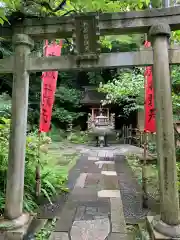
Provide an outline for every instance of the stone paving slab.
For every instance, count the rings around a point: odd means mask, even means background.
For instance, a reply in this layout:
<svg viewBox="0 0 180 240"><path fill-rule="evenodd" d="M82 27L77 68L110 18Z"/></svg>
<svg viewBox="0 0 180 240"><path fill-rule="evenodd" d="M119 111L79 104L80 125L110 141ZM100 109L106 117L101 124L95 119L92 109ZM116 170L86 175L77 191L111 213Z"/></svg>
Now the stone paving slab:
<svg viewBox="0 0 180 240"><path fill-rule="evenodd" d="M89 156L88 159L88 161L99 161L99 157L93 156Z"/></svg>
<svg viewBox="0 0 180 240"><path fill-rule="evenodd" d="M107 238L107 240L134 240L134 238L132 238L130 239L127 234L114 233L110 233L110 234Z"/></svg>
<svg viewBox="0 0 180 240"><path fill-rule="evenodd" d="M102 190L98 192L98 197L101 198L120 198L120 190Z"/></svg>
<svg viewBox="0 0 180 240"><path fill-rule="evenodd" d="M79 187L80 188L84 188L86 180L86 179L88 175L87 173L81 173L77 180L76 181L74 188Z"/></svg>
<svg viewBox="0 0 180 240"><path fill-rule="evenodd" d="M98 185L100 183L101 179L101 174L98 173L98 174L93 173L89 173L87 176L85 184L86 188L87 187L90 185Z"/></svg>
<svg viewBox="0 0 180 240"><path fill-rule="evenodd" d="M111 221L112 233L118 233L125 234L127 233L126 229L126 225L124 217L123 207L122 203L121 198L110 198L111 212Z"/></svg>
<svg viewBox="0 0 180 240"><path fill-rule="evenodd" d="M53 239L62 240L133 240L126 231L126 225L124 215L125 214L127 219L129 216L136 220L139 213L140 213L139 209L133 209L140 207L140 189L134 179L130 168L123 157L115 156L115 154L125 152L127 150L124 145L120 150L120 152L116 146L112 151L112 148L103 148L103 150L98 148L93 148L88 151L82 149L83 155L77 163L77 165L71 170L69 178L71 191L68 197L68 199L62 210L58 215L59 218L56 225ZM132 199L136 202L132 204ZM133 211L130 216L129 211Z"/></svg>
<svg viewBox="0 0 180 240"><path fill-rule="evenodd" d="M104 164L102 164L102 171L115 171L115 162L113 161L104 161Z"/></svg>
<svg viewBox="0 0 180 240"><path fill-rule="evenodd" d="M93 162L95 161L86 161L81 167L81 172L84 173L100 173L101 172L101 168L100 170L95 163Z"/></svg>
<svg viewBox="0 0 180 240"><path fill-rule="evenodd" d="M75 189L74 189L69 197L71 199L73 199L73 201L80 201L78 202L84 201L82 202L86 201L88 202L91 201L96 201L98 200L98 196L96 190L97 189L89 188L77 188Z"/></svg>
<svg viewBox="0 0 180 240"><path fill-rule="evenodd" d="M50 237L49 240L70 240L69 235L67 232L53 232Z"/></svg>
<svg viewBox="0 0 180 240"><path fill-rule="evenodd" d="M114 175L108 175L104 173L106 172L102 171L102 181L103 189L106 190L119 190L119 185L117 175L118 174Z"/></svg>
<svg viewBox="0 0 180 240"><path fill-rule="evenodd" d="M98 167L99 168L104 170L108 170L109 169L114 170L115 167L114 166L115 162L114 164L114 161L96 161L95 163Z"/></svg>
<svg viewBox="0 0 180 240"><path fill-rule="evenodd" d="M115 161L116 165L116 169L118 177L119 184L120 186L121 196L123 204L124 210L125 219L128 219L129 223L131 218L133 220L145 219L146 216L149 210L147 209L143 209L142 206L142 193L141 188L134 176L134 175L130 167L125 159L126 158L122 156L120 157L116 157Z"/></svg>
<svg viewBox="0 0 180 240"><path fill-rule="evenodd" d="M72 226L72 224L74 220L76 212L77 207L77 203L73 201L68 200L63 209L59 217L59 221L58 219L56 223L55 230L57 232L69 232Z"/></svg>
<svg viewBox="0 0 180 240"><path fill-rule="evenodd" d="M108 217L103 219L98 219L90 221L74 221L71 231L71 240L96 240L104 240L108 235L110 231L110 225Z"/></svg>

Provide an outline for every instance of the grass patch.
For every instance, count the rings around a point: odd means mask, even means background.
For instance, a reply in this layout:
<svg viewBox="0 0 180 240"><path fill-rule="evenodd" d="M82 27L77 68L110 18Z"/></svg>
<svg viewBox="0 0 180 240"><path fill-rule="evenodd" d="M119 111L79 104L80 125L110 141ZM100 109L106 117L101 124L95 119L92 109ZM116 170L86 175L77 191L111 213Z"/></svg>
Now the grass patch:
<svg viewBox="0 0 180 240"><path fill-rule="evenodd" d="M158 170L156 165L154 164L147 164L146 168L147 170L147 190L150 196L152 196L154 199L159 200L159 191L158 174ZM139 159L136 155L130 155L126 157L129 164L139 184L142 185L142 165Z"/></svg>
<svg viewBox="0 0 180 240"><path fill-rule="evenodd" d="M68 192L69 190L67 187L67 183L69 172L73 167L76 163L77 160L80 155L76 151L72 152L68 152L68 146L66 143L66 149L63 151L58 147L61 146L61 143L52 143L49 150L48 151L48 157L47 168L52 170L51 174L49 175L50 179L55 179L58 181L59 185L57 187L57 182L54 183L56 183L55 188L53 188L53 184L49 184L49 183L48 179L46 182L49 187L51 190L50 194L48 191L49 199L48 197L49 202L51 202L50 200L51 196L53 198L57 195L61 194L63 192ZM42 166L43 172L46 172L46 166Z"/></svg>
<svg viewBox="0 0 180 240"><path fill-rule="evenodd" d="M56 222L57 220L55 217L53 220L49 220L45 226L35 235L35 239L38 240L47 240L49 239L52 232L54 231Z"/></svg>
<svg viewBox="0 0 180 240"><path fill-rule="evenodd" d="M83 144L88 143L91 139L93 137L90 137L87 131L81 131L77 129L72 129L72 131L70 132L57 128L54 126L52 126L51 132L48 133L48 135L52 140L53 142L57 143L61 142L65 142L77 144Z"/></svg>
<svg viewBox="0 0 180 240"><path fill-rule="evenodd" d="M67 132L64 131L64 130L57 128L54 126L52 126L52 128L50 132L49 131L48 135L52 140L54 142L60 142L64 141L67 137Z"/></svg>
<svg viewBox="0 0 180 240"><path fill-rule="evenodd" d="M147 190L150 196L152 196L155 200L159 201L159 196L160 198L159 191L159 187L158 170L158 166L155 164L148 164L146 165L147 175ZM130 155L126 157L129 164L137 180L140 185L142 184L142 165L139 159L139 157L134 154L135 155ZM179 191L179 197L180 195L180 162L178 162L176 163L177 171L177 176L178 180L177 183Z"/></svg>

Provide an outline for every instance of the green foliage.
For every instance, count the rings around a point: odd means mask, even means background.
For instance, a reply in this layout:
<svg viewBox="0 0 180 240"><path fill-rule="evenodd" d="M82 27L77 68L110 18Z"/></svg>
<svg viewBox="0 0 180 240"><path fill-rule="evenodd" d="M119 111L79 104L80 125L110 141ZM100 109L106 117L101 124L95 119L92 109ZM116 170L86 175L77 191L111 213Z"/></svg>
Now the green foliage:
<svg viewBox="0 0 180 240"><path fill-rule="evenodd" d="M180 66L171 66L171 73L172 89L172 96L173 106L174 116L175 120L180 120L180 93L179 95L180 89Z"/></svg>
<svg viewBox="0 0 180 240"><path fill-rule="evenodd" d="M78 109L80 106L81 92L78 90L74 88L69 88L65 86L62 86L58 87L56 92L56 96L53 113L53 118L56 122L65 123L65 124L73 122L73 121L78 119L79 117L83 115L83 113L82 112L78 112Z"/></svg>
<svg viewBox="0 0 180 240"><path fill-rule="evenodd" d="M177 161L179 161L180 163L180 146L179 146L177 147L176 148L176 153Z"/></svg>
<svg viewBox="0 0 180 240"><path fill-rule="evenodd" d="M137 109L142 108L144 92L144 80L143 69L139 68L141 69L128 70L130 69L124 69L117 74L116 78L113 79L113 81L110 81L106 84L100 84L99 91L107 94L106 99L103 103L103 104L112 103L116 103L123 106L123 111L126 116L128 116L131 112L136 110Z"/></svg>
<svg viewBox="0 0 180 240"><path fill-rule="evenodd" d="M81 144L88 143L89 139L89 136L87 132L74 131L72 132L68 135L67 140L72 143L79 144Z"/></svg>
<svg viewBox="0 0 180 240"><path fill-rule="evenodd" d="M95 72L88 72L87 75L88 73L89 83L92 85L98 86L101 82L104 82L104 80L101 74L102 73L97 71Z"/></svg>
<svg viewBox="0 0 180 240"><path fill-rule="evenodd" d="M128 11L131 9L138 10L136 9L141 9L148 6L150 1L148 0L129 0L123 1L125 0L118 1L98 0L88 0L85 2L82 0L70 0L67 5L67 9L73 8L78 12L91 12L95 11L102 12L113 12L124 11Z"/></svg>
<svg viewBox="0 0 180 240"><path fill-rule="evenodd" d="M177 173L178 183L177 181L179 192L180 194L180 162L177 162L176 165ZM179 152L178 151L178 153L179 153ZM179 156L179 155L178 154L178 156Z"/></svg>
<svg viewBox="0 0 180 240"><path fill-rule="evenodd" d="M33 211L37 207L35 193L35 170L39 159L42 167L41 173L42 189L42 194L51 202L51 196L53 196L59 191L63 191L66 189L64 185L67 179L67 174L62 174L62 170L60 166L56 166L55 169L53 165L49 165L49 161L51 160L49 156L42 152L40 157L38 153L39 143L39 139L37 133L30 133L27 137L26 148L25 171L24 196L24 207L26 211ZM1 149L0 156L0 176L1 174L0 183L0 208L2 213L4 208L5 191L5 187L7 179L6 176L7 172L8 156L9 142L9 138L10 120L5 118L0 118L0 149ZM41 140L42 144L45 140L42 135Z"/></svg>
<svg viewBox="0 0 180 240"><path fill-rule="evenodd" d="M41 229L41 231L36 234L35 237L36 240L48 240L50 237L52 231L54 230L57 219L55 218L51 221L52 220L48 221L48 223L44 226L45 227Z"/></svg>
<svg viewBox="0 0 180 240"><path fill-rule="evenodd" d="M154 141L148 141L148 150L151 154L155 154L157 149L156 146L156 142Z"/></svg>
<svg viewBox="0 0 180 240"><path fill-rule="evenodd" d="M59 128L57 128L53 123L52 126L51 130L48 134L48 135L52 140L54 142L62 142L65 138L66 140L67 134L64 130L63 130Z"/></svg>
<svg viewBox="0 0 180 240"><path fill-rule="evenodd" d="M0 96L0 117L10 117L11 115L11 101L10 97L6 94L5 93L1 95Z"/></svg>
<svg viewBox="0 0 180 240"><path fill-rule="evenodd" d="M105 84L100 84L99 91L107 94L106 99L103 104L110 103L116 103L123 106L123 110L125 115L127 116L131 113L130 112L134 111L138 109L143 109L144 99L144 68L135 68L134 70L126 69L121 69L119 73L113 80ZM172 97L173 107L174 119L180 119L180 100L179 89L177 92L177 88L176 86L177 84L180 88L179 67L177 69L177 66L173 66L172 69L171 73L172 77ZM126 103L125 105L123 104Z"/></svg>

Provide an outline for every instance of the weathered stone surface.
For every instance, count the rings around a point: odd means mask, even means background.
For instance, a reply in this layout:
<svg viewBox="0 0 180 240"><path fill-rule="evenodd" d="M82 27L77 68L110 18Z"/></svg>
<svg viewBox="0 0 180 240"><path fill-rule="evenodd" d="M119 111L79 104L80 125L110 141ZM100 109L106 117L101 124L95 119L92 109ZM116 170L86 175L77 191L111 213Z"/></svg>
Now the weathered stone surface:
<svg viewBox="0 0 180 240"><path fill-rule="evenodd" d="M78 220L76 221L80 220L83 220L86 208L85 206L79 206L77 209L75 217L75 221Z"/></svg>
<svg viewBox="0 0 180 240"><path fill-rule="evenodd" d="M23 240L26 235L27 232L30 225L32 221L33 217L31 216L29 219L28 223L27 223L23 226L19 228L12 230L11 230L4 232L4 236L3 235L3 232L2 235L3 237L5 237L1 239L4 240ZM0 236L1 238L1 234Z"/></svg>
<svg viewBox="0 0 180 240"><path fill-rule="evenodd" d="M91 156L90 157L89 155L88 160L93 161L98 161L99 159L99 157Z"/></svg>
<svg viewBox="0 0 180 240"><path fill-rule="evenodd" d="M113 161L108 161L104 162L102 167L102 171L112 171L110 172L115 171L115 162Z"/></svg>
<svg viewBox="0 0 180 240"><path fill-rule="evenodd" d="M102 171L101 173L102 175L111 176L117 176L117 175L116 171Z"/></svg>
<svg viewBox="0 0 180 240"><path fill-rule="evenodd" d="M106 150L100 150L98 153L98 157L100 158L104 158L108 156L108 151Z"/></svg>
<svg viewBox="0 0 180 240"><path fill-rule="evenodd" d="M120 67L125 66L123 67L138 66L144 66L153 65L153 55L152 51L142 51L138 52L133 52L115 53L111 53L105 54L107 53L100 54L99 60L95 63L88 64L84 61L83 64L77 65L75 56L66 56L47 58L49 57L30 57L27 65L27 69L32 72L46 71L53 70L58 70L60 71L72 69L76 70L85 69L96 69L114 67ZM11 73L13 66L13 58L9 59L4 59L0 60L0 73ZM180 53L179 49L169 49L169 60L170 64L180 64Z"/></svg>
<svg viewBox="0 0 180 240"><path fill-rule="evenodd" d="M29 83L29 74L26 69L26 67L28 60L28 55L30 54L32 43L27 35L23 34L15 34L13 42L15 46L13 73L14 73L13 78L12 103L12 107L11 111L12 113L11 124L11 128L9 142L8 168L7 173L6 196L5 207L5 217L8 219L14 219L18 218L22 215L23 207L24 185L24 178L26 142L27 121L28 107Z"/></svg>
<svg viewBox="0 0 180 240"><path fill-rule="evenodd" d="M70 240L67 232L53 232L50 237L49 240Z"/></svg>
<svg viewBox="0 0 180 240"><path fill-rule="evenodd" d="M142 192L141 188L136 179L133 173L131 168L126 160L124 156L119 156L115 159L116 165L116 169L118 177L119 185L120 185L121 197L123 204L124 214L126 220L128 217L128 222L130 222L133 220L145 219L146 216L148 212L148 210L142 208ZM134 148L135 152L139 149L138 148Z"/></svg>
<svg viewBox="0 0 180 240"><path fill-rule="evenodd" d="M77 187L81 188L85 188L84 187L86 180L88 174L86 173L81 173L77 180L76 179L76 183L74 187L77 188Z"/></svg>
<svg viewBox="0 0 180 240"><path fill-rule="evenodd" d="M65 205L60 215L60 217L58 221L56 223L55 231L58 232L66 232L70 231L75 215L76 211L77 204L75 202L68 200L68 201Z"/></svg>
<svg viewBox="0 0 180 240"><path fill-rule="evenodd" d="M104 168L102 169L106 171L109 170L113 171L114 169L114 162L112 161L96 161L95 164L100 168Z"/></svg>
<svg viewBox="0 0 180 240"><path fill-rule="evenodd" d="M94 161L88 161L87 156L83 156L76 166L73 171L76 171L80 173L85 173L87 168L87 176L85 181L84 188L80 186L73 189L69 195L68 200L59 216L60 218L57 223L56 230L55 239L61 240L62 236L66 238L62 240L67 240L68 235L67 232L69 231L71 236L71 240L82 240L86 239L91 240L91 239L104 240L134 240L134 238L127 237L126 232L125 224L123 216L123 208L121 212L122 205L121 200L120 190L105 190L98 191L98 188L103 189L102 181L100 181L102 177L101 171L94 163ZM127 172L127 168L122 164L120 168L116 166L116 170L121 170L118 172L118 176L116 176L114 169L106 169L105 173L107 172L111 176L103 175L109 178L113 177L118 178L120 173L124 179L124 171L128 178L133 177ZM126 152L133 147L122 145L106 149L106 157L109 153L110 150L113 155L116 153ZM118 158L118 162L122 163L125 159L122 157ZM106 158L100 159L104 162L111 162L113 161L105 160ZM109 234L110 230L110 224L114 233ZM129 186L127 182L123 182L121 177L121 183ZM132 148L138 151L142 149ZM132 186L136 188L136 183ZM106 164L109 165L115 165L113 164ZM111 175L112 171L114 176ZM135 179L129 179L133 181ZM60 231L58 236L58 231ZM96 153L93 154L96 156ZM70 204L70 207L67 205ZM72 177L72 181L74 181ZM57 237L61 236L61 238Z"/></svg>
<svg viewBox="0 0 180 240"><path fill-rule="evenodd" d="M103 219L98 219L90 221L75 221L73 224L71 231L71 239L74 240L82 240L86 239L91 240L104 240L108 235L110 231L110 225L108 217Z"/></svg>
<svg viewBox="0 0 180 240"><path fill-rule="evenodd" d="M121 202L121 198L110 198L111 210L111 218L112 232L117 233L126 234L126 225L124 217L122 201Z"/></svg>
<svg viewBox="0 0 180 240"><path fill-rule="evenodd" d="M159 233L156 231L155 230L153 227L152 223L153 219L153 216L147 216L147 223L148 229L150 233L151 237L152 240L164 240L169 239L169 240L173 238L165 236L164 235Z"/></svg>
<svg viewBox="0 0 180 240"><path fill-rule="evenodd" d="M169 43L169 35L166 35L170 30L168 24L162 25L160 23L162 30L157 29L153 28L155 34L157 30L157 35L153 37L153 43L152 41L153 51L153 55L154 63L153 70L154 84L155 106L157 112L156 117L156 129L157 153L159 166L160 198L160 213L161 217L160 218L165 224L173 226L178 226L176 230L173 235L170 228L167 232L167 227L163 227L161 223L157 226L159 226L158 232L164 233L169 232L169 236L174 237L180 237L180 232L179 221L180 217L179 210L179 196L177 182L176 155L175 140L174 136L173 113L172 105L171 82L169 63L169 57L168 53ZM166 33L162 35L163 30Z"/></svg>
<svg viewBox="0 0 180 240"><path fill-rule="evenodd" d="M118 181L117 174L114 175L113 173L113 175L107 174L102 174L102 186L103 190L119 190L119 185ZM109 173L107 172L109 171L105 172L105 173ZM111 173L113 172L108 172ZM104 173L104 171L102 172Z"/></svg>
<svg viewBox="0 0 180 240"><path fill-rule="evenodd" d="M134 238L130 239L127 237L129 236L125 234L115 233L110 233L110 234L107 239L107 240L134 240Z"/></svg>
<svg viewBox="0 0 180 240"><path fill-rule="evenodd" d="M94 188L77 188L73 190L72 193L69 198L72 199L77 202L77 201L81 202L82 200L82 202L89 201L97 201L98 197L97 196L96 188L92 189Z"/></svg>
<svg viewBox="0 0 180 240"><path fill-rule="evenodd" d="M101 198L105 198L103 197L107 198L109 197L110 198L120 198L120 191L118 190L100 190L102 191L98 191L98 197Z"/></svg>
<svg viewBox="0 0 180 240"><path fill-rule="evenodd" d="M91 185L95 186L96 185L100 182L101 178L101 174L99 174L93 173L95 174L91 173L88 173L88 175L86 179L85 187L88 187L90 185L91 187Z"/></svg>
<svg viewBox="0 0 180 240"><path fill-rule="evenodd" d="M160 36L164 35L165 36L170 37L171 33L171 30L169 25L165 22L165 23L160 21L160 22L155 24L151 26L149 31L149 35L152 37L160 35Z"/></svg>

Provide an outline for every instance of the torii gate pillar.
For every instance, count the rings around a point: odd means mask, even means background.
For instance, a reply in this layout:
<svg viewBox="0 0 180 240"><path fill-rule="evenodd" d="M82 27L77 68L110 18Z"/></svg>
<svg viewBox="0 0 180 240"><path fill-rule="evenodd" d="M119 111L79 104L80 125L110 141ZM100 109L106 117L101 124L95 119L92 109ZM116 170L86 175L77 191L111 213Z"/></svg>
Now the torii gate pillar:
<svg viewBox="0 0 180 240"><path fill-rule="evenodd" d="M28 58L33 42L27 35L23 34L15 34L12 40L14 45L15 51L14 60L13 79L12 102L12 119L10 132L9 151L8 167L7 180L6 195L5 212L5 219L11 220L19 220L18 223L24 225L28 218L23 212L23 206L24 184L25 159L26 141L27 119L28 105L29 83L29 74L26 69ZM14 223L17 221L13 221Z"/></svg>
<svg viewBox="0 0 180 240"><path fill-rule="evenodd" d="M176 160L175 147L174 133L173 122L172 99L171 94L171 85L169 65L169 58L168 53L169 43L169 39L171 31L169 25L165 23L158 23L150 28L149 34L152 40L154 65L153 66L153 74L155 97L156 116L157 146L157 150L159 170L160 198L160 217L155 217L152 222L153 228L158 232L162 234L170 239L175 238L180 238L180 229L179 206L179 202L177 182ZM156 239L163 239L159 238L153 237Z"/></svg>

